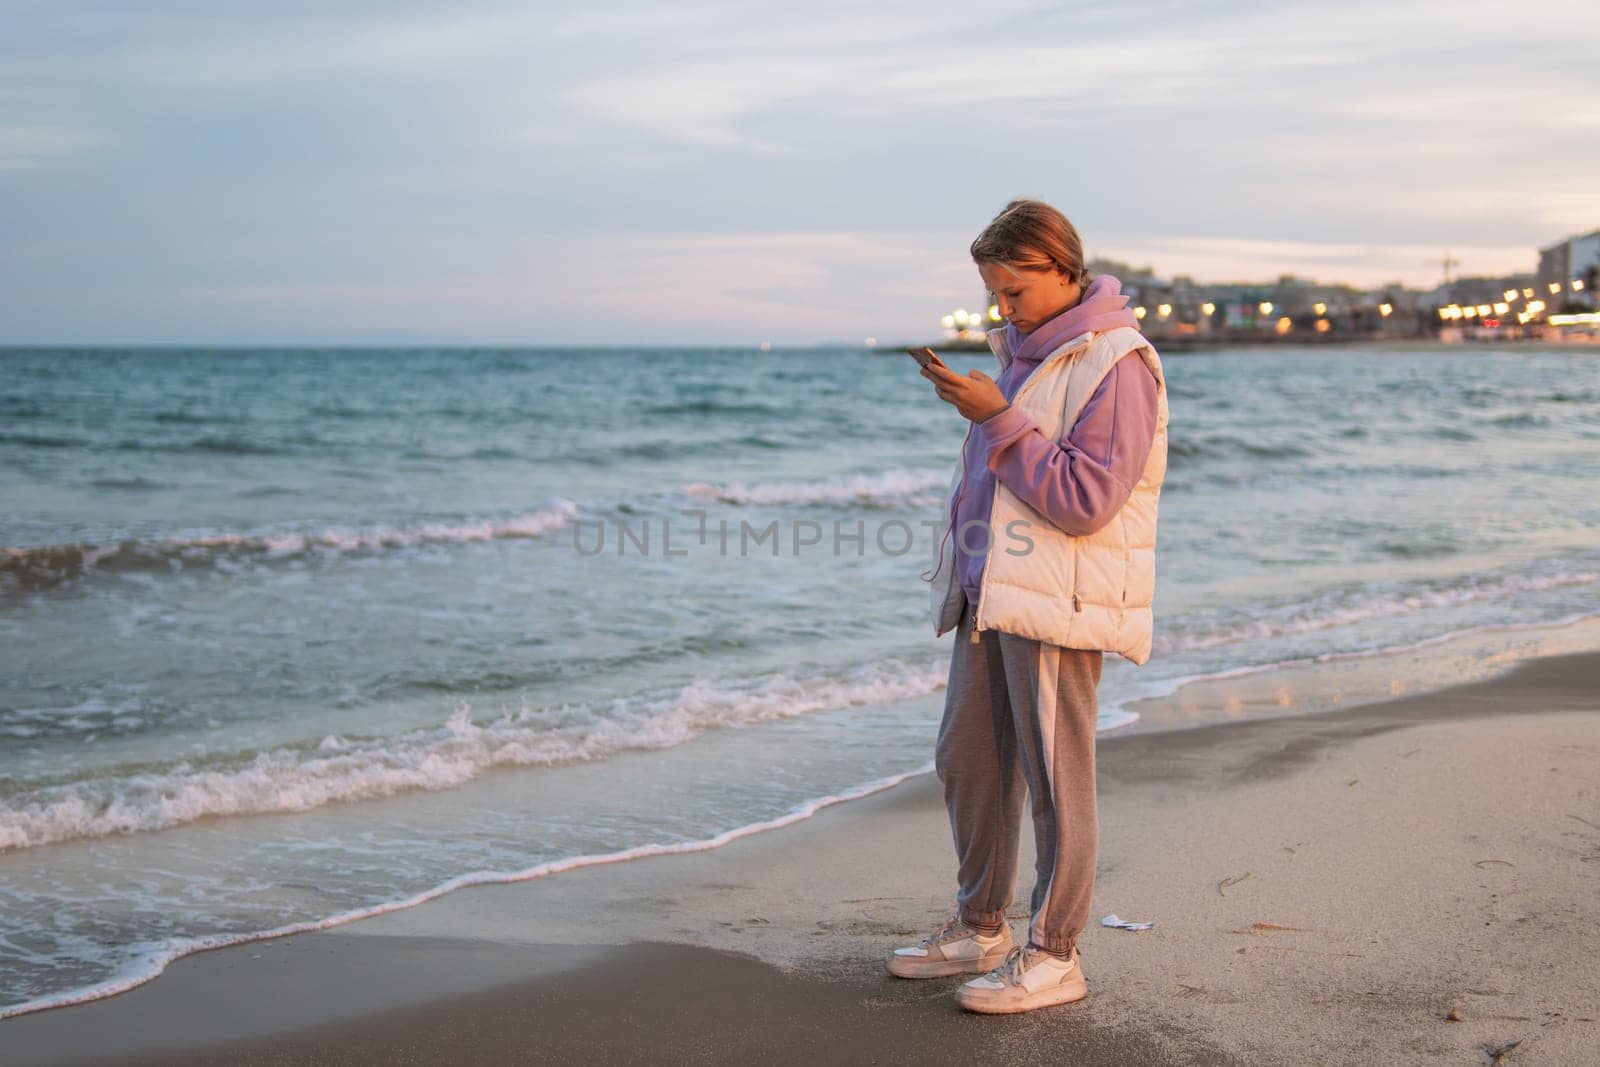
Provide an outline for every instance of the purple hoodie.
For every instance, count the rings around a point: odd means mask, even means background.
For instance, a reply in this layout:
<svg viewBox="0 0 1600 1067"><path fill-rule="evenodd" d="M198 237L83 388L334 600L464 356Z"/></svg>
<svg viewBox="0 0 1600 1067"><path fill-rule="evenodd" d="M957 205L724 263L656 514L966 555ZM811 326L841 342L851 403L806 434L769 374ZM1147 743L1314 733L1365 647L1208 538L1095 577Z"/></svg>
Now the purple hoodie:
<svg viewBox="0 0 1600 1067"><path fill-rule="evenodd" d="M1157 382L1147 366L1135 352L1118 361L1085 405L1064 442L1052 442L1024 413L1010 406L988 419L973 423L963 448L963 477L955 502L953 523L957 576L970 602L977 603L987 552L987 538L983 529L991 510L996 478L1068 534L1084 536L1104 526L1127 501L1149 458L1157 419ZM1025 337L1009 324L1004 328L1012 359L996 382L1008 403L1039 364L1065 343L1087 332L1139 325L1115 277L1102 275L1093 280L1079 303L1045 322ZM1003 530L995 532L1004 550L1007 535ZM963 539L959 534L969 522L976 522Z"/></svg>

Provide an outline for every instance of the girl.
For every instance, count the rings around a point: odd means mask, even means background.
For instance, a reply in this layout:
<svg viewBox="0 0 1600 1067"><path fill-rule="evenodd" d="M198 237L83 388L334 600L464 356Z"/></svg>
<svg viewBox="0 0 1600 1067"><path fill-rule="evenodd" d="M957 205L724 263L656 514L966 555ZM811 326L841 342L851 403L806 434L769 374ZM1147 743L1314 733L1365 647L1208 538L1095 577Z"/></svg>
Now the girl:
<svg viewBox="0 0 1600 1067"><path fill-rule="evenodd" d="M948 808L958 861L955 915L917 945L893 950L890 972L908 979L977 972L956 994L961 1007L1001 1014L1078 1000L1088 994L1077 944L1088 920L1097 852L1095 772L1096 689L1106 651L1142 665L1150 656L1157 502L1166 464L1167 399L1161 365L1113 276L1089 277L1077 231L1058 210L1034 200L1008 204L971 245L971 257L1007 324L987 335L1001 368L998 381L974 369L964 376L934 362L921 372L970 424L944 517L931 591L935 634L957 630L935 760ZM1030 795L1038 865L1026 941L1015 945L1005 914L1015 889L1024 782Z"/></svg>

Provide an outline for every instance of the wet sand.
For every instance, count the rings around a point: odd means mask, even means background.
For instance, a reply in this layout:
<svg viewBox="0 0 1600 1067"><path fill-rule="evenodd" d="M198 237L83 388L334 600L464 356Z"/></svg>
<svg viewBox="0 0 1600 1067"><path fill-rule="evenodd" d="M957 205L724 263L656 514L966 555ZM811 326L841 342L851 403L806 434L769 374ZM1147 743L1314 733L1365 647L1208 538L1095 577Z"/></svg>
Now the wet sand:
<svg viewBox="0 0 1600 1067"><path fill-rule="evenodd" d="M1600 653L1533 660L1496 679L1358 708L1101 738L1101 850L1093 916L1082 946L1089 1000L1013 1018L971 1017L953 1006L957 978L912 983L885 975L881 957L945 917L953 888L951 844L937 781L925 776L868 799L829 808L807 822L710 851L579 870L526 883L477 888L341 929L207 953L178 962L160 979L116 998L0 1022L0 1063L910 1063L984 1061L1024 1063L1582 1063L1600 1045ZM1107 913L1157 923L1144 933L1099 927ZM1018 899L1031 885L1032 852L1025 850Z"/></svg>

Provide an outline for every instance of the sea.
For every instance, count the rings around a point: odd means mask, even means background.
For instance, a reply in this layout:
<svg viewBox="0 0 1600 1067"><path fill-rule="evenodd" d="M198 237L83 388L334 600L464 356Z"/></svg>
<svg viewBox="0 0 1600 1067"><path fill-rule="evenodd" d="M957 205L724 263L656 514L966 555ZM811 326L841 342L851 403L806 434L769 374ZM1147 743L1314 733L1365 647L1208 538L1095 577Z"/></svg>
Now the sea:
<svg viewBox="0 0 1600 1067"><path fill-rule="evenodd" d="M719 844L928 770L951 647L928 619L933 532L966 427L902 354L868 349L0 349L0 1017L129 989L194 950L345 922L470 885ZM1203 678L1325 658L1372 655L1482 629L1559 625L1600 614L1600 355L1570 349L1367 347L1228 350L1167 356L1171 463L1161 502L1154 657L1142 668L1108 656L1100 693L1102 731L1129 728L1135 703ZM953 367L995 369L988 354L953 354Z"/></svg>

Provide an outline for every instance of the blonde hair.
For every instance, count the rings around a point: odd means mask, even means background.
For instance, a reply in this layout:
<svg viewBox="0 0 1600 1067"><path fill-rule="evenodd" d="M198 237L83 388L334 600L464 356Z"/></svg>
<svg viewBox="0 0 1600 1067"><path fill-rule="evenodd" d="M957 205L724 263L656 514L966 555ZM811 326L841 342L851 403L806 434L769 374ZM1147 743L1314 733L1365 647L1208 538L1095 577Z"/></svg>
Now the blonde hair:
<svg viewBox="0 0 1600 1067"><path fill-rule="evenodd" d="M971 257L976 264L994 263L1011 269L1056 270L1086 288L1091 280L1084 259L1081 238L1072 223L1058 210L1042 201L1027 199L1017 199L1010 202L981 232L970 247Z"/></svg>

